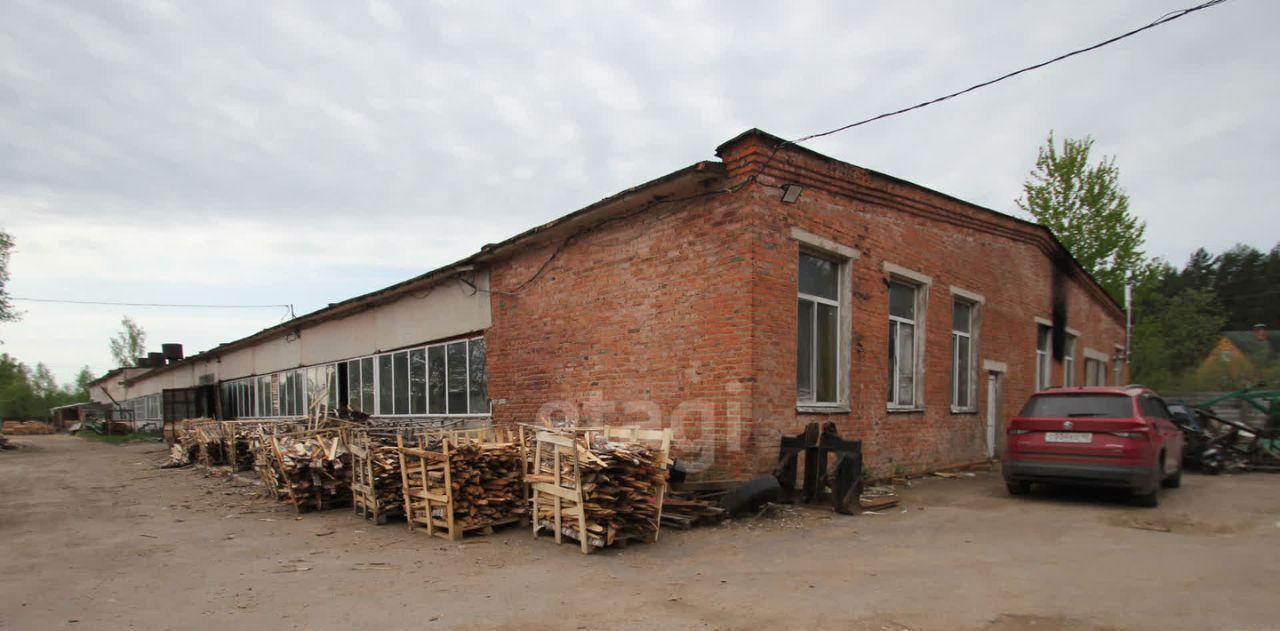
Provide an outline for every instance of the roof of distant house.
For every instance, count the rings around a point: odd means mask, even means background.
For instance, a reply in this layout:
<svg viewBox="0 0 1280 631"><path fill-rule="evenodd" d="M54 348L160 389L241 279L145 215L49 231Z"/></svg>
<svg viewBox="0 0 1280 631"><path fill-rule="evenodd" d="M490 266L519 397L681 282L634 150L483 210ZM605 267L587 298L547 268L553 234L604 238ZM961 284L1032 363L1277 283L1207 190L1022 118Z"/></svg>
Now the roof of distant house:
<svg viewBox="0 0 1280 631"><path fill-rule="evenodd" d="M1268 356L1280 355L1280 331L1264 331L1262 340L1258 340L1256 330L1248 330L1244 331L1227 331L1222 334L1245 355L1262 354Z"/></svg>

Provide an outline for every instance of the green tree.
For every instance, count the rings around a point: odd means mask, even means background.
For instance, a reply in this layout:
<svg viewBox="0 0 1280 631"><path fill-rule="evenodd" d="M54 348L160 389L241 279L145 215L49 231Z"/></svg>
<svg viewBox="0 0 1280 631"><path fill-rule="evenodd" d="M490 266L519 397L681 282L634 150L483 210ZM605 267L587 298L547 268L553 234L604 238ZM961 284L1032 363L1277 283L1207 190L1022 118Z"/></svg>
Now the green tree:
<svg viewBox="0 0 1280 631"><path fill-rule="evenodd" d="M1130 214L1128 197L1118 183L1119 171L1113 158L1104 157L1095 164L1090 164L1090 151L1094 142L1092 138L1065 139L1059 149L1051 131L1046 144L1040 149L1035 165L1023 187L1023 195L1015 203L1053 233L1079 262L1118 301L1123 301L1123 288L1127 281L1141 277L1146 271L1146 261L1143 249L1145 223Z"/></svg>
<svg viewBox="0 0 1280 631"><path fill-rule="evenodd" d="M1224 310L1210 290L1189 288L1173 294L1166 293L1160 285L1166 284L1160 281L1145 284L1135 294L1135 323L1133 331L1134 352L1131 370L1135 380L1158 390L1171 388L1183 376L1194 371L1214 345L1227 318Z"/></svg>
<svg viewBox="0 0 1280 631"><path fill-rule="evenodd" d="M0 322L20 320L21 314L12 306L12 300L8 292L7 285L9 278L9 265L10 254L14 243L11 235L0 229Z"/></svg>
<svg viewBox="0 0 1280 631"><path fill-rule="evenodd" d="M84 365L77 374L74 385L74 393L77 400L86 401L90 400L90 383L96 378L89 366Z"/></svg>
<svg viewBox="0 0 1280 631"><path fill-rule="evenodd" d="M1 354L0 359L0 417L7 418L23 418L39 414L39 402L32 388L30 371L24 364L7 354Z"/></svg>
<svg viewBox="0 0 1280 631"><path fill-rule="evenodd" d="M110 339L110 351L118 366L123 367L129 367L134 365L137 357L142 356L146 348L146 333L130 316L124 316L121 322L122 330Z"/></svg>

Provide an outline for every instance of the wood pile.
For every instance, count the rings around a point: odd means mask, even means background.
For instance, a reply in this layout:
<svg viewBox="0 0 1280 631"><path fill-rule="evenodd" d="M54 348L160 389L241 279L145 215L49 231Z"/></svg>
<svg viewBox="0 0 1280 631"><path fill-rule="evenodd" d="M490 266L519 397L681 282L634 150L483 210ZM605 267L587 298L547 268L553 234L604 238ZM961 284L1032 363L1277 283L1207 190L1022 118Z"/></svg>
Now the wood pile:
<svg viewBox="0 0 1280 631"><path fill-rule="evenodd" d="M254 469L254 456L250 446L252 435L263 422L224 421L222 425L223 447L227 462L233 472L248 471Z"/></svg>
<svg viewBox="0 0 1280 631"><path fill-rule="evenodd" d="M26 421L8 420L3 422L1 433L11 436L26 435L42 435L53 434L57 432L53 427L45 423L38 421Z"/></svg>
<svg viewBox="0 0 1280 631"><path fill-rule="evenodd" d="M523 452L519 444L512 441L509 433L493 429L421 434L408 444L402 437L399 442L404 505L410 529L424 529L430 534L458 541L468 532L492 533L493 527L521 521L526 512L523 479Z"/></svg>
<svg viewBox="0 0 1280 631"><path fill-rule="evenodd" d="M577 540L583 552L632 541L657 541L660 530L667 477L671 430L643 430L626 428L584 429L539 431L533 458L535 472L525 477L531 483L534 534L547 529L560 544L564 535Z"/></svg>
<svg viewBox="0 0 1280 631"><path fill-rule="evenodd" d="M718 524L727 517L727 512L714 501L687 497L678 497L668 496L663 500L661 519L662 525L683 529Z"/></svg>
<svg viewBox="0 0 1280 631"><path fill-rule="evenodd" d="M351 498L351 484L350 455L337 429L329 429L270 436L274 458L272 462L273 474L278 489L282 486L287 500L291 502L298 512L333 509L349 505Z"/></svg>
<svg viewBox="0 0 1280 631"><path fill-rule="evenodd" d="M344 438L351 453L352 486L352 504L356 513L378 524L383 524L391 517L404 516L403 480L401 472L401 458L397 441L398 433L360 428L344 431Z"/></svg>

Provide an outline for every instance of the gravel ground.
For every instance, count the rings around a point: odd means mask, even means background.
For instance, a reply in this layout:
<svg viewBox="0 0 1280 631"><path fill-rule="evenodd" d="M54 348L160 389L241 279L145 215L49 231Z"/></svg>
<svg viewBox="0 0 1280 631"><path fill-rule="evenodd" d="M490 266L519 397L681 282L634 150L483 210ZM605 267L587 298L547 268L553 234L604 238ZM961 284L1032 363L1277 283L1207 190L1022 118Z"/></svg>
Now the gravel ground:
<svg viewBox="0 0 1280 631"><path fill-rule="evenodd" d="M343 510L301 516L257 496L254 482L194 470L156 470L165 450L158 444L110 446L61 435L15 438L24 448L0 456L0 629L171 629L644 628L648 629L827 628L890 630L1280 629L1275 595L1280 576L1280 477L1263 474L1218 477L1186 476L1183 488L1167 492L1159 509L1133 508L1118 494L1093 491L1041 491L1027 498L1007 498L997 474L917 481L902 491L903 505L880 514L848 517L805 507L689 532L664 531L661 542L587 556L517 528L469 543L445 542L394 525L374 526Z"/></svg>

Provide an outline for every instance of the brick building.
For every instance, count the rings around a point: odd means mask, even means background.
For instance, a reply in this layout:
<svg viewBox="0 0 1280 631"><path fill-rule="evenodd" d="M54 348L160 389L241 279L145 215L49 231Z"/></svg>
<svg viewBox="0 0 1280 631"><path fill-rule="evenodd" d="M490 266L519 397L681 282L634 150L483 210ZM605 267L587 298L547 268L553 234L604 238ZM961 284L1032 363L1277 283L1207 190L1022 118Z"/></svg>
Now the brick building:
<svg viewBox="0 0 1280 631"><path fill-rule="evenodd" d="M720 161L700 162L567 215L418 278L337 304L226 345L114 383L96 384L121 401L217 384L219 414L233 418L299 415L314 401L361 408L380 416L471 418L498 423L543 420L589 424L647 423L675 428L677 455L705 477L741 476L773 468L779 439L813 421L834 422L844 436L863 440L868 465L880 473L922 470L982 460L999 449L1000 425L1038 387L1124 382L1124 313L1072 259L1046 229L895 178L838 161L753 129L719 146Z"/></svg>

